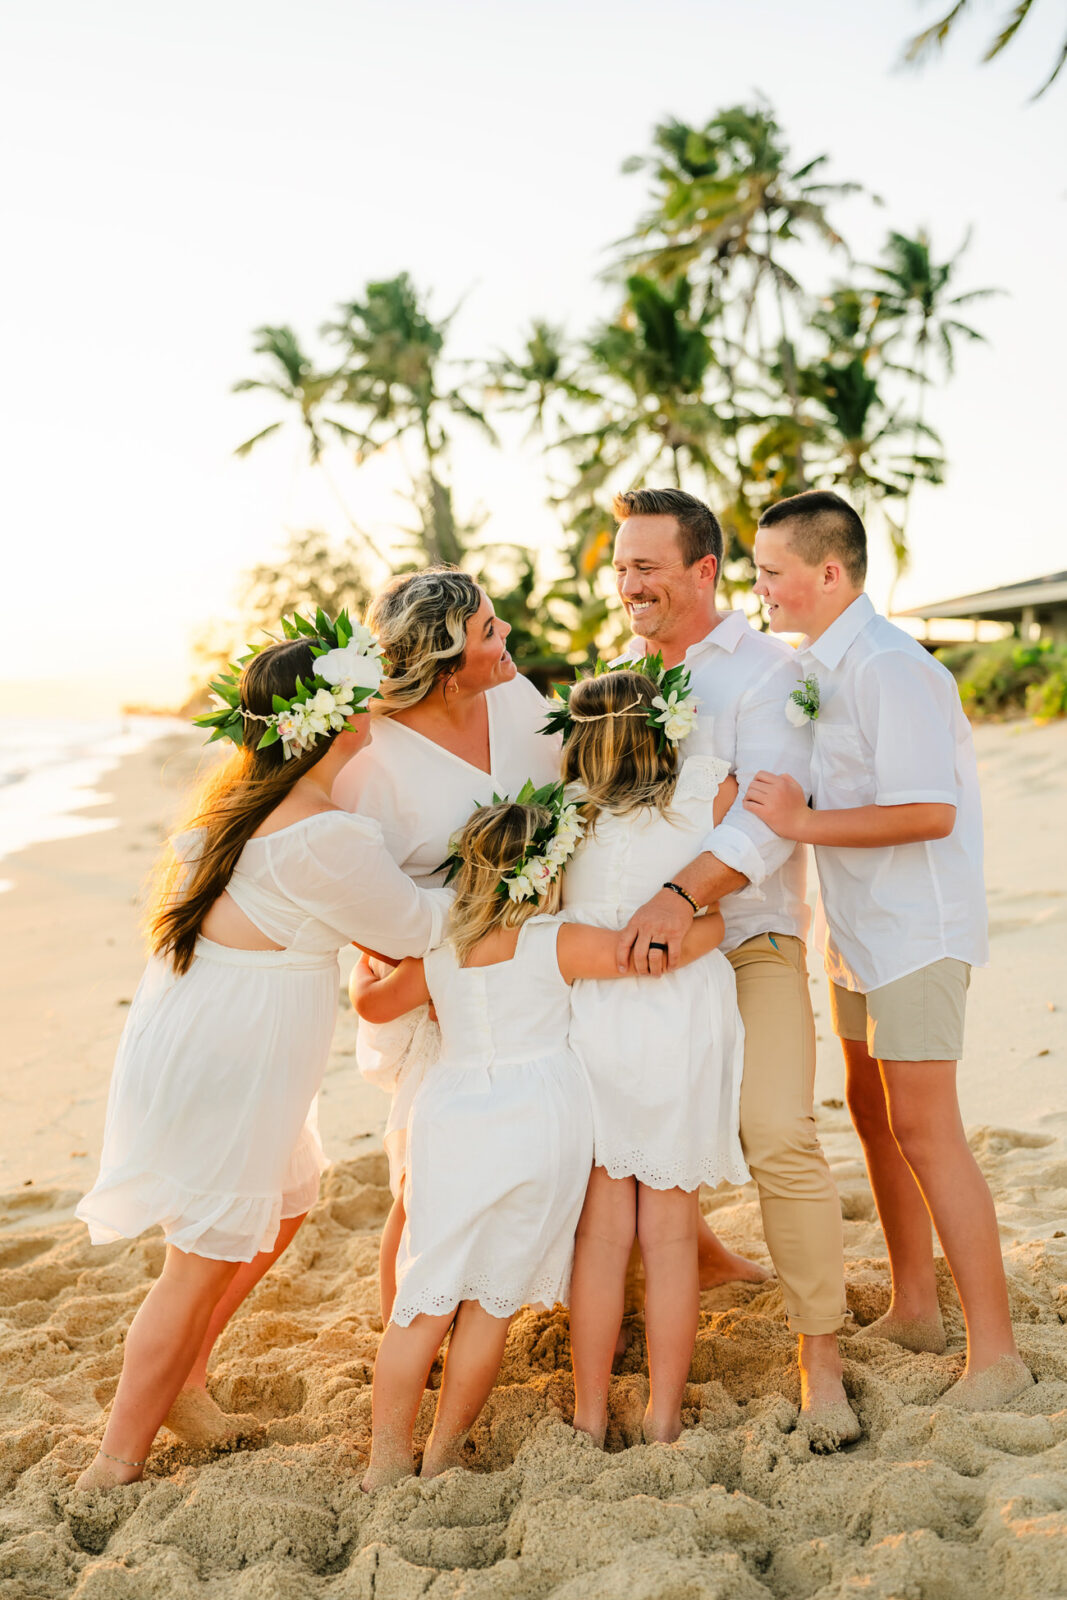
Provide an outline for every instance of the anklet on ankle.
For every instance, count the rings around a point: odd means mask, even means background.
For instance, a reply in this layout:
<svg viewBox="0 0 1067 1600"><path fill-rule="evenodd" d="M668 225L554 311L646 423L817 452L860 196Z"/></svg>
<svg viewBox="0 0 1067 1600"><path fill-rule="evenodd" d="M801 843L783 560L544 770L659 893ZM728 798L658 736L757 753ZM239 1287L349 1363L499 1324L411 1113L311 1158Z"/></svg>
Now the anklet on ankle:
<svg viewBox="0 0 1067 1600"><path fill-rule="evenodd" d="M101 1445L98 1449L98 1453L102 1455L106 1458L115 1462L133 1467L142 1466L146 1464L149 1458L144 1458L140 1460L130 1460L116 1456L104 1450Z"/></svg>

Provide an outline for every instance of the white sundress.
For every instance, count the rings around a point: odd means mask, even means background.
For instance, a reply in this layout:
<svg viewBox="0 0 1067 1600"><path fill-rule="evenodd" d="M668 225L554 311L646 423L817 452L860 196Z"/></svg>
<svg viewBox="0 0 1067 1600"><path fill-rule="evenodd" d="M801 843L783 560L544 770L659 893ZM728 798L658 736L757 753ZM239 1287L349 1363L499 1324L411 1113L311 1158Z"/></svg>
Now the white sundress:
<svg viewBox="0 0 1067 1600"><path fill-rule="evenodd" d="M374 719L373 737L342 770L332 791L335 803L379 821L387 849L404 872L424 886L441 884L444 874L438 870L450 852L450 839L478 806L490 803L494 793L514 797L528 778L538 787L559 778L560 738L540 734L549 708L530 681L518 676L486 692L491 772L486 773L404 724L383 716ZM428 1068L440 1050L440 1033L424 1006L388 1024L359 1023L355 1058L362 1076L392 1096L382 1142L389 1158L391 1192L398 1195L406 1164L406 1126L410 1106Z"/></svg>
<svg viewBox="0 0 1067 1600"><path fill-rule="evenodd" d="M492 1316L508 1317L525 1304L548 1305L567 1300L576 1229L591 1169L593 1137L588 1087L581 1066L567 1045L571 993L559 970L556 947L560 918L534 917L521 927L513 959L490 966L460 968L450 943L431 953L425 960L426 979L443 1033L441 1057L429 1067L412 1105L408 1125L409 1167L406 1194L406 1221L397 1258L397 1292L391 1320L405 1326L419 1313L443 1315L464 1300L477 1300Z"/></svg>
<svg viewBox="0 0 1067 1600"><path fill-rule="evenodd" d="M314 1202L325 1163L314 1110L336 1020L339 986L338 949L353 939L402 954L420 955L442 937L450 897L439 890L420 891L386 853L377 823L343 811L316 815L246 843L227 888L235 903L280 950L239 950L199 938L190 968L180 977L164 959L150 959L128 1014L112 1075L99 1177L76 1209L95 1244L133 1236L158 1223L171 1246L208 1258L244 1262L273 1245L282 1218L300 1215ZM194 859L201 834L196 829L172 841L186 863Z"/></svg>
<svg viewBox="0 0 1067 1600"><path fill-rule="evenodd" d="M660 977L633 977L607 981L580 980L572 986L570 1043L587 1071L593 1100L595 1161L613 1177L633 1176L654 1189L747 1182L749 1175L738 1137L744 1035L731 966L719 950ZM692 758L682 766L668 818L652 808L620 816L602 812L570 860L563 875L563 903L568 919L620 930L639 907L700 853L714 825L712 802L729 769L724 761Z"/></svg>

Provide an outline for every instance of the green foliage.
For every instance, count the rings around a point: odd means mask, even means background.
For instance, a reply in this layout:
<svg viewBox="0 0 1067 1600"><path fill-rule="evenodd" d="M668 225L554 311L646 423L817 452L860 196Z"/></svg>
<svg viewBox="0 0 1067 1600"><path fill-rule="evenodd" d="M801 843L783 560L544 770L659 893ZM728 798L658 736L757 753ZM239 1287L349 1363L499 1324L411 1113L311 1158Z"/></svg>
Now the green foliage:
<svg viewBox="0 0 1067 1600"><path fill-rule="evenodd" d="M953 0L950 9L935 22L908 40L903 55L904 62L908 64L920 63L944 46L956 25L970 9L970 0ZM994 60L1011 42L1034 8L1035 0L1015 0L1001 26L988 45L982 57L984 63ZM1037 100L1050 88L1067 62L1067 39L1062 44L1050 75L1030 99Z"/></svg>
<svg viewBox="0 0 1067 1600"><path fill-rule="evenodd" d="M1047 640L1032 642L1007 639L987 644L954 645L935 652L956 678L965 712L974 720L1001 718L1026 714L1042 721L1067 714L1067 642Z"/></svg>

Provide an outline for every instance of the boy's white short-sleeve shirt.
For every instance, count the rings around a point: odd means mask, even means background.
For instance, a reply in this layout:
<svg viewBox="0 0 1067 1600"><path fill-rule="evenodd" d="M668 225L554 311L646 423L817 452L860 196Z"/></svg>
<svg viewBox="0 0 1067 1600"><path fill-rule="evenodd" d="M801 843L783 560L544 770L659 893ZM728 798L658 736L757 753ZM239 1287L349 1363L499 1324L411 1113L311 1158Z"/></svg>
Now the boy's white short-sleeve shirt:
<svg viewBox="0 0 1067 1600"><path fill-rule="evenodd" d="M827 930L823 956L831 982L864 994L948 956L980 967L988 962L987 915L982 866L983 842L980 796L972 737L952 675L916 641L877 612L863 593L799 656L802 672L817 677L821 707L813 725L812 790L815 809L844 809L872 805L942 803L956 806L955 828L947 838L876 848L815 847Z"/></svg>

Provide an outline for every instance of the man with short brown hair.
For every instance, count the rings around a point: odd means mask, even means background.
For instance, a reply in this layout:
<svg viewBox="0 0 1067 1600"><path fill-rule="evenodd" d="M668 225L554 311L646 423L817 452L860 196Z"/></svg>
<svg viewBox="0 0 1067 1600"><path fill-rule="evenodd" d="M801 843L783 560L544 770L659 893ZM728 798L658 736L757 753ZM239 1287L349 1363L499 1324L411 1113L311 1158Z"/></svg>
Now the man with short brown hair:
<svg viewBox="0 0 1067 1600"><path fill-rule="evenodd" d="M814 1032L805 956L808 910L805 898L805 851L779 838L738 801L707 841L705 851L636 913L620 936L619 965L657 973L674 961L695 906L721 901L727 931L722 948L733 966L746 1038L740 1137L758 1189L768 1247L781 1284L790 1326L799 1336L802 1414L817 1448L833 1448L859 1436L859 1426L844 1394L836 1335L846 1317L840 1203L816 1134L814 1118ZM701 706L684 753L720 757L734 769L742 796L758 770L787 771L807 790L811 750L810 728L792 726L783 709L798 679L793 654L784 644L752 629L741 611L717 611L714 592L722 556L722 532L710 508L679 489L635 491L615 501L620 520L614 554L616 585L636 637L637 653L661 653L667 666L685 661Z"/></svg>

